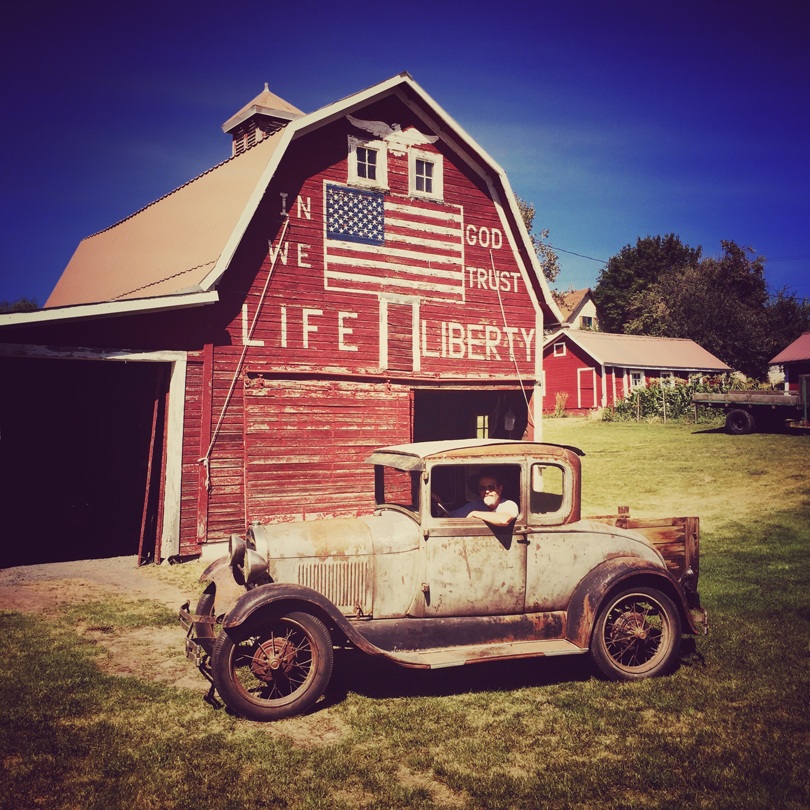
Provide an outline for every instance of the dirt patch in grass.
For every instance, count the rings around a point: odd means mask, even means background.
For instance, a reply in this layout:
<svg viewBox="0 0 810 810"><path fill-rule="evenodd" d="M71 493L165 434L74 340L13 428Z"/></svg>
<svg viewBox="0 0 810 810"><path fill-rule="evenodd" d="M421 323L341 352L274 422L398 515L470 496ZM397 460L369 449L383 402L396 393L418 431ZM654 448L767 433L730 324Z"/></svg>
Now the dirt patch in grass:
<svg viewBox="0 0 810 810"><path fill-rule="evenodd" d="M0 570L0 610L39 614L56 621L64 621L66 608L105 601L132 603L147 599L159 602L173 610L194 595L157 577L149 567L138 568L135 556L120 558L24 566ZM88 617L70 625L72 630L98 646L99 654L95 660L101 670L111 675L130 676L189 690L205 696L211 685L184 656L184 631L180 625L136 628L122 628L95 622ZM348 726L328 707L309 715L273 723L252 725L270 735L290 739L295 747L308 748L332 745L347 736Z"/></svg>

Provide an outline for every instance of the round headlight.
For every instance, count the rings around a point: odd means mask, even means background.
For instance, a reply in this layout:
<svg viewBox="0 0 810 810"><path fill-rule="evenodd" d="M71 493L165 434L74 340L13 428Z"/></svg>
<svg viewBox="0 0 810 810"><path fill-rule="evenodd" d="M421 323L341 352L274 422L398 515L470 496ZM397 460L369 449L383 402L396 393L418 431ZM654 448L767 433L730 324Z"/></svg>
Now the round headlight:
<svg viewBox="0 0 810 810"><path fill-rule="evenodd" d="M247 545L245 540L236 534L231 534L229 542L229 564L232 566L242 566L244 559Z"/></svg>

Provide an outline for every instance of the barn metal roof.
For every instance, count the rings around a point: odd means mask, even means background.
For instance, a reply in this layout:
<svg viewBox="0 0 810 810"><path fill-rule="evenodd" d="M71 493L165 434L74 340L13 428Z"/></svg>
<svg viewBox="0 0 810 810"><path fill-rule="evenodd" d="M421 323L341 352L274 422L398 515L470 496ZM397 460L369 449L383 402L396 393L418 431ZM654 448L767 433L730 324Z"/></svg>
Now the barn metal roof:
<svg viewBox="0 0 810 810"><path fill-rule="evenodd" d="M47 301L46 308L105 301L146 298L202 290L201 285L217 262L257 186L258 181L281 139L280 131L267 138L249 150L220 164L122 221L82 241Z"/></svg>
<svg viewBox="0 0 810 810"><path fill-rule="evenodd" d="M770 364L781 364L791 362L810 360L810 332L805 332L798 338L770 361Z"/></svg>
<svg viewBox="0 0 810 810"><path fill-rule="evenodd" d="M559 342L561 336L566 337L581 347L600 364L630 368L695 371L731 371L730 367L691 339L668 338L584 331L580 330L559 330L544 341L544 348L551 343Z"/></svg>
<svg viewBox="0 0 810 810"><path fill-rule="evenodd" d="M424 104L441 123L440 136L467 162L473 157L492 173L495 192L513 226L521 253L531 267L527 285L533 298L552 321L561 319L559 309L551 296L503 169L404 72L394 77L309 114L296 117L296 109L284 102L292 119L288 125L238 156L232 157L117 224L82 241L44 307L51 308L158 297L211 291L225 272L291 140L342 117L379 98L396 92L406 101ZM269 93L268 105L281 100ZM246 106L252 108L259 97Z"/></svg>

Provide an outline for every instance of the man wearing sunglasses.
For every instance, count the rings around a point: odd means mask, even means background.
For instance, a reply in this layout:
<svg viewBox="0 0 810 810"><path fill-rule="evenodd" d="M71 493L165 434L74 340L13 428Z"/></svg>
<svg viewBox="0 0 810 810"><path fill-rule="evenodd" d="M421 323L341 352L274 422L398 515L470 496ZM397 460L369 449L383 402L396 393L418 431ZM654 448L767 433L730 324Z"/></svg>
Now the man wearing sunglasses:
<svg viewBox="0 0 810 810"><path fill-rule="evenodd" d="M511 524L519 514L519 507L515 502L507 499L502 499L503 485L502 481L497 470L493 468L485 468L479 472L477 485L479 497L449 514L453 517L468 517L480 519L493 526L505 527Z"/></svg>

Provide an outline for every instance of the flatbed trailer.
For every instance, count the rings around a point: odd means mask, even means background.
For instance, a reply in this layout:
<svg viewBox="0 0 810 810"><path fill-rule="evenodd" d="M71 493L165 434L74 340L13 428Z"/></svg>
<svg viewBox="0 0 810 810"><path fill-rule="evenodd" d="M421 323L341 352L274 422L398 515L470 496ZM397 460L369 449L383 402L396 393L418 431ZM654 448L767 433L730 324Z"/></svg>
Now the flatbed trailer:
<svg viewBox="0 0 810 810"><path fill-rule="evenodd" d="M783 428L787 419L800 422L806 426L808 422L808 382L810 375L801 375L799 383L799 391L786 391L738 390L725 393L693 393L692 403L724 410L726 414L726 430L733 435L742 435L764 429L769 430Z"/></svg>

